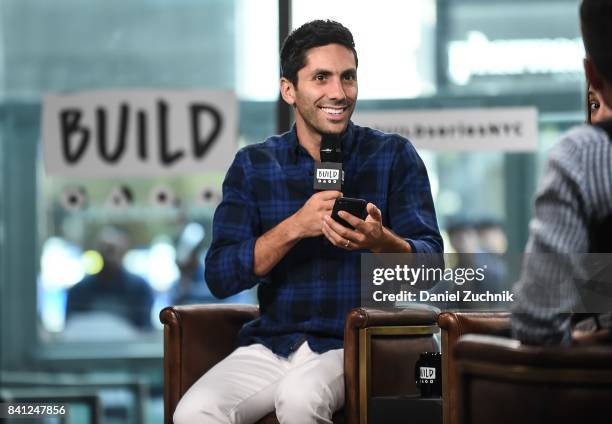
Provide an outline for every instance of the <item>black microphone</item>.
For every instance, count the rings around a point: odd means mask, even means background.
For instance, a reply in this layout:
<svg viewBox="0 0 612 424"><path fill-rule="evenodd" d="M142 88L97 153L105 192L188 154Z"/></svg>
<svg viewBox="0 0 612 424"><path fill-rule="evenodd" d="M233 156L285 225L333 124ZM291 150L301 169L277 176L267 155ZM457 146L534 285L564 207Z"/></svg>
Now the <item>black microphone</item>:
<svg viewBox="0 0 612 424"><path fill-rule="evenodd" d="M341 191L344 178L344 173L342 169L342 146L341 137L336 134L323 134L320 149L320 162L315 162L314 189L319 190L334 190Z"/></svg>
<svg viewBox="0 0 612 424"><path fill-rule="evenodd" d="M326 134L322 136L320 151L320 158L321 162L331 162L342 163L342 145L340 136L336 134Z"/></svg>

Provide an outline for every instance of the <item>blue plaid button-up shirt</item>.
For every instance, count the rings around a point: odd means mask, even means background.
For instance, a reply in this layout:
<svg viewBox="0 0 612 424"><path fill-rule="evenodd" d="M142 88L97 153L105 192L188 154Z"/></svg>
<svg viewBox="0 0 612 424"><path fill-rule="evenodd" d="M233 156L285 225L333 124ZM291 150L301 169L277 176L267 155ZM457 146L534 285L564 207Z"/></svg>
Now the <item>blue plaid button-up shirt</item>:
<svg viewBox="0 0 612 424"><path fill-rule="evenodd" d="M295 127L289 133L268 138L265 142L247 146L238 152L223 182L223 198L214 215L212 243L206 257L206 280L212 293L221 299L257 285L261 316L244 325L239 334L239 346L260 342L279 355L287 356L305 340L313 351L321 352L342 347L345 317L349 310L360 305L360 254L365 251L347 251L335 247L322 236L300 240L264 278L257 277L253 272L254 248L257 238L294 213L314 194L313 183L314 160L298 142ZM442 252L443 244L437 225L426 168L411 143L403 137L349 124L343 138L344 196L362 198L375 204L381 211L384 225L409 242L415 252Z"/></svg>

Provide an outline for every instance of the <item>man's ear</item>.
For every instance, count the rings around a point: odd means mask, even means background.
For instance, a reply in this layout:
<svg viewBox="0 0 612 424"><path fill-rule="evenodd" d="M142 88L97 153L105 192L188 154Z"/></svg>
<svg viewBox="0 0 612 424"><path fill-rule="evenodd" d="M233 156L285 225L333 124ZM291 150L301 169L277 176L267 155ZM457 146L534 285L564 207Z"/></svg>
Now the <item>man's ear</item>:
<svg viewBox="0 0 612 424"><path fill-rule="evenodd" d="M290 105L295 105L295 88L292 82L283 76L280 81L280 92L282 97L284 101Z"/></svg>
<svg viewBox="0 0 612 424"><path fill-rule="evenodd" d="M585 71L585 74L588 81L593 88L598 91L602 91L604 83L604 81L599 72L589 57L586 57L583 62Z"/></svg>

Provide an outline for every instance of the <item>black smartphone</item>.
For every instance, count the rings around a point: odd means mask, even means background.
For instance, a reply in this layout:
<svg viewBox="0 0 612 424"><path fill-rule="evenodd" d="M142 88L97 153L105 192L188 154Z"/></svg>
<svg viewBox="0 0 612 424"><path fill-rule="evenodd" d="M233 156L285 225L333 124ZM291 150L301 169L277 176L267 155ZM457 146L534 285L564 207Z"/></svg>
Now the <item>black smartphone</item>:
<svg viewBox="0 0 612 424"><path fill-rule="evenodd" d="M337 198L334 204L331 216L334 220L348 228L355 229L350 224L338 216L338 212L342 210L347 212L361 219L365 219L367 216L367 201L361 199L345 197Z"/></svg>

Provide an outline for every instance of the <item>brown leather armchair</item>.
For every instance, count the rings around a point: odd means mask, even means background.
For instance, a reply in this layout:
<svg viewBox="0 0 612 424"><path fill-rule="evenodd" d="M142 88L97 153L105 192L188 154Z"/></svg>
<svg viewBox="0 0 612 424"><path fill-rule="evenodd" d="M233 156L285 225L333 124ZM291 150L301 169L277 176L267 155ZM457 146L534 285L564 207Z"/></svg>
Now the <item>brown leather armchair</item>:
<svg viewBox="0 0 612 424"><path fill-rule="evenodd" d="M439 314L438 323L442 333L442 386L443 408L443 424L459 424L459 383L456 363L452 353L454 347L462 335L471 334L481 334L507 336L510 334L510 314L505 312L444 312Z"/></svg>
<svg viewBox="0 0 612 424"><path fill-rule="evenodd" d="M612 345L603 345L563 347L541 347L521 345L518 341L496 337L471 335L460 339L453 350L458 368L461 400L460 409L461 423L466 424L494 423L499 424L521 423L526 424L605 423L611 422L610 403L612 396Z"/></svg>
<svg viewBox="0 0 612 424"><path fill-rule="evenodd" d="M436 324L437 313L429 310L396 310L388 311L358 308L348 314L345 326L344 358L346 399L344 409L332 417L335 423L366 423L368 399L372 396L408 395L417 393L414 377L414 365L421 352L437 350L433 335L438 330ZM209 369L232 351L237 333L244 323L258 316L258 307L250 305L213 304L209 305L177 306L164 308L159 315L164 327L164 419L166 424L172 423L172 415L180 398L193 383ZM270 413L258 423L277 423L275 413Z"/></svg>

